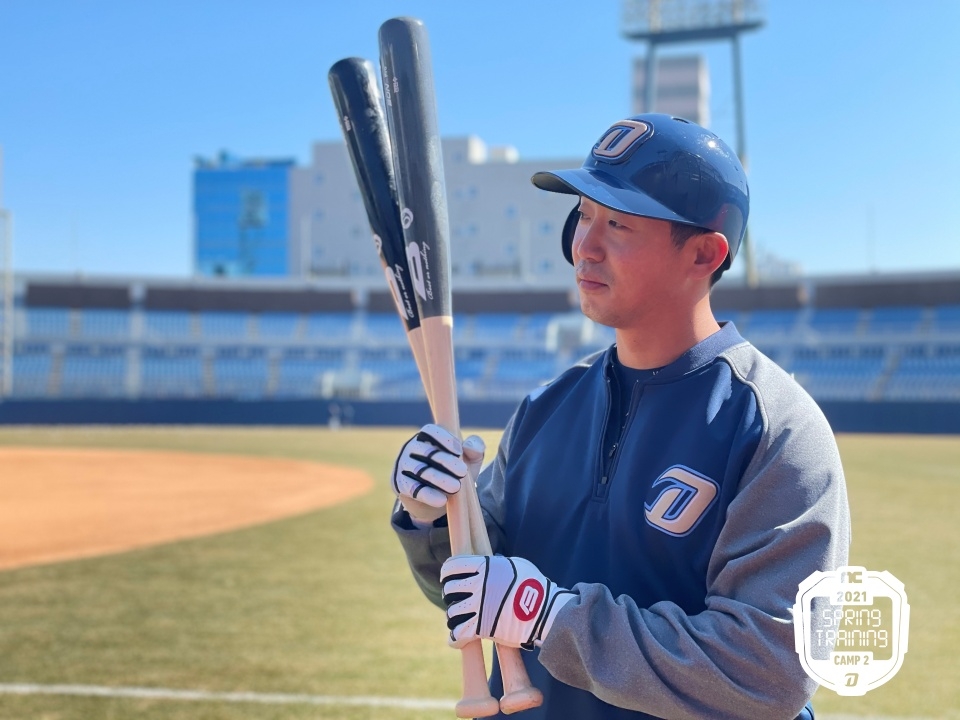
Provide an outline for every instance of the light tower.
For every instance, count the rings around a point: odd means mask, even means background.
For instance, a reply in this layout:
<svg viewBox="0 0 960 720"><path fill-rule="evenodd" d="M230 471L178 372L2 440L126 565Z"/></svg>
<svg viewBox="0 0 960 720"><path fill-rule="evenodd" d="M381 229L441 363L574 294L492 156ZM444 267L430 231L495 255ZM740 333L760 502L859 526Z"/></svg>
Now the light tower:
<svg viewBox="0 0 960 720"><path fill-rule="evenodd" d="M12 395L13 377L14 319L13 314L12 230L12 215L4 209L2 197L2 152L0 152L0 401Z"/></svg>
<svg viewBox="0 0 960 720"><path fill-rule="evenodd" d="M622 0L622 34L629 39L647 42L645 94L645 109L655 111L656 83L656 50L659 45L716 40L731 40L733 55L733 79L736 125L736 150L743 166L747 169L740 44L740 33L761 28L764 22L760 0ZM755 286L758 282L753 250L748 229L743 241L747 285Z"/></svg>

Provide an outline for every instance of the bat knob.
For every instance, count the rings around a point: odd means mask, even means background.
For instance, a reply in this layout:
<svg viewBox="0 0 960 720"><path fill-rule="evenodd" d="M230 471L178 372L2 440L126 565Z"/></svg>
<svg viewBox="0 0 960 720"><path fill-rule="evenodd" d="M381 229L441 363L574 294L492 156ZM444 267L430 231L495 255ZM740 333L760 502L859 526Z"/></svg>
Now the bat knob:
<svg viewBox="0 0 960 720"><path fill-rule="evenodd" d="M505 694L499 704L501 712L505 714L511 714L540 706L543 701L543 694L536 688L532 687L528 687Z"/></svg>
<svg viewBox="0 0 960 720"><path fill-rule="evenodd" d="M497 700L488 694L486 697L466 698L461 699L456 705L455 711L458 718L472 718L489 717L497 714L500 710L500 705Z"/></svg>
<svg viewBox="0 0 960 720"><path fill-rule="evenodd" d="M482 462L485 452L485 443L478 435L471 435L463 440L463 457L465 462L469 463Z"/></svg>

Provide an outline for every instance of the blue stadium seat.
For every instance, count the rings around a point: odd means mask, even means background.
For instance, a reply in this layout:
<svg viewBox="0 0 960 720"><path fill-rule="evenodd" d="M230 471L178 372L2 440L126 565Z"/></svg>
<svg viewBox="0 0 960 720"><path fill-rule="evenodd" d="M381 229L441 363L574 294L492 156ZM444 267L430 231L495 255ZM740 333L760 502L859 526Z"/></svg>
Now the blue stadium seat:
<svg viewBox="0 0 960 720"><path fill-rule="evenodd" d="M861 349L849 348L834 348L827 351L798 351L790 368L796 380L815 400L868 400L880 379L885 362L885 358L882 350L878 353L877 348Z"/></svg>
<svg viewBox="0 0 960 720"><path fill-rule="evenodd" d="M960 400L960 346L942 346L934 349L930 355L925 353L903 358L887 384L884 393L884 399L897 400L923 400L927 401Z"/></svg>
<svg viewBox="0 0 960 720"><path fill-rule="evenodd" d="M789 334L795 330L799 316L799 310L755 310L750 312L743 313L741 317L741 323L735 323L745 337L779 335Z"/></svg>
<svg viewBox="0 0 960 720"><path fill-rule="evenodd" d="M341 369L344 361L342 349L289 348L279 359L277 383L274 393L276 397L318 397L322 390L322 380L324 373Z"/></svg>
<svg viewBox="0 0 960 720"><path fill-rule="evenodd" d="M248 326L249 314L240 312L224 312L204 311L199 314L200 320L201 335L206 338L227 338L239 341L247 339L248 335Z"/></svg>
<svg viewBox="0 0 960 720"><path fill-rule="evenodd" d="M486 314L482 313L474 315L473 332L473 338L480 340L488 340L507 341L518 338L521 316L515 313L493 314Z"/></svg>
<svg viewBox="0 0 960 720"><path fill-rule="evenodd" d="M810 320L810 328L821 334L835 334L854 335L859 328L862 315L861 309L816 309Z"/></svg>
<svg viewBox="0 0 960 720"><path fill-rule="evenodd" d="M935 333L960 333L960 305L951 305L947 306L939 306L933 309L933 317L932 328Z"/></svg>
<svg viewBox="0 0 960 720"><path fill-rule="evenodd" d="M367 339L378 342L390 341L402 344L406 337L404 325L396 313L371 313L366 316L364 326L364 334Z"/></svg>
<svg viewBox="0 0 960 720"><path fill-rule="evenodd" d="M503 350L496 364L492 379L493 383L521 384L526 383L528 392L538 386L551 380L558 374L557 359L554 355L545 351L520 350Z"/></svg>
<svg viewBox="0 0 960 720"><path fill-rule="evenodd" d="M13 358L13 396L21 398L38 398L48 396L50 391L51 375L53 364L53 358L49 345L28 343L16 347Z"/></svg>
<svg viewBox="0 0 960 720"><path fill-rule="evenodd" d="M26 315L27 337L35 338L68 339L70 335L70 315L69 310L62 308L26 308Z"/></svg>
<svg viewBox="0 0 960 720"><path fill-rule="evenodd" d="M144 313L144 337L149 340L170 339L185 339L191 337L191 313L183 311L171 311L149 310Z"/></svg>
<svg viewBox="0 0 960 720"><path fill-rule="evenodd" d="M521 325L520 336L523 340L541 343L546 339L547 328L551 319L554 317L554 313L537 313L526 316Z"/></svg>
<svg viewBox="0 0 960 720"><path fill-rule="evenodd" d="M258 399L266 396L268 379L268 360L265 348L253 347L219 347L213 359L213 368L215 391L216 396L246 399Z"/></svg>
<svg viewBox="0 0 960 720"><path fill-rule="evenodd" d="M80 337L87 339L105 339L122 340L128 338L130 333L130 312L126 310L96 309L86 309L80 312Z"/></svg>
<svg viewBox="0 0 960 720"><path fill-rule="evenodd" d="M354 320L354 315L350 313L321 313L308 316L305 332L305 337L312 340L343 341L350 339L352 335Z"/></svg>
<svg viewBox="0 0 960 720"><path fill-rule="evenodd" d="M141 392L144 397L153 398L195 398L203 395L203 363L198 346L161 346L157 347L145 347L141 355Z"/></svg>
<svg viewBox="0 0 960 720"><path fill-rule="evenodd" d="M127 369L126 348L122 346L76 345L68 345L65 351L60 376L60 396L69 398L120 397L126 395L126 381Z"/></svg>
<svg viewBox="0 0 960 720"><path fill-rule="evenodd" d="M454 312L453 317L453 337L455 344L473 338L473 316Z"/></svg>
<svg viewBox="0 0 960 720"><path fill-rule="evenodd" d="M258 317L258 337L265 340L296 340L300 322L301 316L295 313L261 313Z"/></svg>
<svg viewBox="0 0 960 720"><path fill-rule="evenodd" d="M873 310L867 328L867 334L915 333L920 329L923 313L923 307L881 307Z"/></svg>

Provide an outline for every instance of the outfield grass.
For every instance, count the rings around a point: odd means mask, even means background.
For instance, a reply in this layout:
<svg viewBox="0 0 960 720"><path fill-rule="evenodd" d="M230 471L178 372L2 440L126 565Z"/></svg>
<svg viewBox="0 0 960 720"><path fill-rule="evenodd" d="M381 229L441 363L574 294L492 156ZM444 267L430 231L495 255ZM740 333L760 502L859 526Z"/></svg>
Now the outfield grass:
<svg viewBox="0 0 960 720"><path fill-rule="evenodd" d="M412 430L219 429L215 428L99 429L28 428L0 430L0 445L153 448L305 458L359 467L379 481L374 492L339 506L243 530L116 555L0 573L0 682L129 686L325 695L365 695L449 699L459 695L459 668L455 655L445 646L442 614L419 596L386 520L392 497L385 480L399 446ZM952 596L960 581L956 557L960 538L956 512L960 498L960 438L841 436L840 444L848 479L854 519L853 563L891 572L905 583L912 610L910 651L898 677L862 698L842 698L823 690L815 700L818 711L856 715L949 717L960 704L955 648L960 640L960 614ZM94 718L310 718L407 720L452 717L450 712L364 708L0 695L0 718L67 720ZM492 448L498 433L483 433Z"/></svg>

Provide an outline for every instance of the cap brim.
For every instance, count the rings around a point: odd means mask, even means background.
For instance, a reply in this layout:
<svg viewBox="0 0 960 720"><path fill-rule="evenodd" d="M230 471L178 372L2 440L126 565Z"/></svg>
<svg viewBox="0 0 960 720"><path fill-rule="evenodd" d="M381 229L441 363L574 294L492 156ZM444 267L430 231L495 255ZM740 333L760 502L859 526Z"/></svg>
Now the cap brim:
<svg viewBox="0 0 960 720"><path fill-rule="evenodd" d="M608 174L593 169L579 168L578 169L537 172L531 178L532 183L539 188L551 192L584 196L595 202L618 212L676 222L688 225L692 223L633 187L625 187L620 181Z"/></svg>

